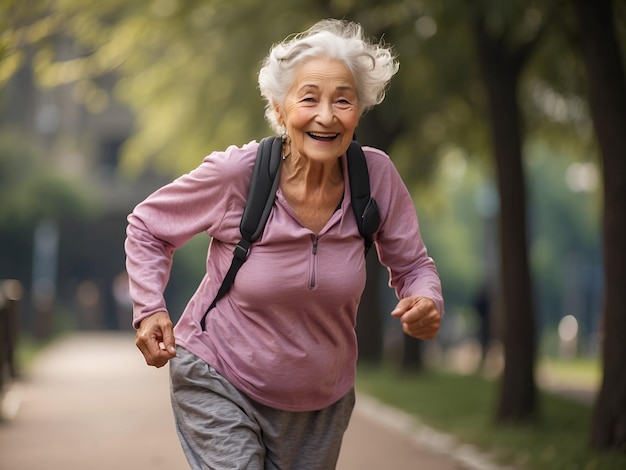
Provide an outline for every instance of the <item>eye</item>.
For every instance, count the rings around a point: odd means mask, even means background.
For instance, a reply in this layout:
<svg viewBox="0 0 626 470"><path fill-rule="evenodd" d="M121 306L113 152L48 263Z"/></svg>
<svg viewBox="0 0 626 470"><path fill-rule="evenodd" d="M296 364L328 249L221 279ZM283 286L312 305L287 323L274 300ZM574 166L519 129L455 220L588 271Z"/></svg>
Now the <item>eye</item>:
<svg viewBox="0 0 626 470"><path fill-rule="evenodd" d="M350 108L352 105L353 107L353 102L351 100L344 98L340 98L336 100L335 105L340 108L343 109Z"/></svg>

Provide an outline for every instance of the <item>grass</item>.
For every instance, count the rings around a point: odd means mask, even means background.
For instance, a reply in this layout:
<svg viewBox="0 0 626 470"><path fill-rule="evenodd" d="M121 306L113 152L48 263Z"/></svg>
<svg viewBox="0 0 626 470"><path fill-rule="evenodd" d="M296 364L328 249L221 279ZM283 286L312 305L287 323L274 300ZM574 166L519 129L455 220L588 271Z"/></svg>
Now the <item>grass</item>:
<svg viewBox="0 0 626 470"><path fill-rule="evenodd" d="M601 380L602 373L600 360L588 358L577 358L566 360L561 360L554 358L547 357L541 359L539 366L539 370L548 372L555 381L564 385L576 386L583 385L590 385L595 387L599 387Z"/></svg>
<svg viewBox="0 0 626 470"><path fill-rule="evenodd" d="M439 371L426 371L420 374L401 374L389 367L378 368L359 366L357 385L360 390L390 405L408 412L430 427L454 435L462 442L475 445L492 456L497 462L531 470L601 470L626 469L626 455L615 453L599 453L588 450L588 442L592 407L556 395L541 392L539 398L540 419L535 423L516 426L496 426L493 420L499 384L475 375L461 375Z"/></svg>
<svg viewBox="0 0 626 470"><path fill-rule="evenodd" d="M39 353L44 347L50 343L50 341L41 341L37 340L31 335L22 335L19 339L15 353L16 366L19 372L29 371L33 363Z"/></svg>

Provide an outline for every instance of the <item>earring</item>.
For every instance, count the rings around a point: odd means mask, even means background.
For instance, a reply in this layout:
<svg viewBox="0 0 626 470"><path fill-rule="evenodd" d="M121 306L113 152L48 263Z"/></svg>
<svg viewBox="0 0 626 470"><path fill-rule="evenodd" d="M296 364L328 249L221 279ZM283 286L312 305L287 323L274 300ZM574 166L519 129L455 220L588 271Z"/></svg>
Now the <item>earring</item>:
<svg viewBox="0 0 626 470"><path fill-rule="evenodd" d="M291 154L290 150L289 153L285 153L285 146L288 146L289 144L288 140L289 140L287 135L285 132L281 137L282 144L283 150L282 161L286 160Z"/></svg>

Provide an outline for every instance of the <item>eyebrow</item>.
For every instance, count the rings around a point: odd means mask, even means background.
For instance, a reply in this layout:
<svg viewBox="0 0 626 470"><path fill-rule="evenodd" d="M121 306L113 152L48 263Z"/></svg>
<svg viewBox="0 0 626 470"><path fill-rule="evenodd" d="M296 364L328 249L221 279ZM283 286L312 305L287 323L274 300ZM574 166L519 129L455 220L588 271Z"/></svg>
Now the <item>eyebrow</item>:
<svg viewBox="0 0 626 470"><path fill-rule="evenodd" d="M342 91L354 91L354 87L353 87L349 85L340 85L335 88L335 90ZM312 88L318 90L320 86L313 84L304 84L298 91L306 90L308 88Z"/></svg>

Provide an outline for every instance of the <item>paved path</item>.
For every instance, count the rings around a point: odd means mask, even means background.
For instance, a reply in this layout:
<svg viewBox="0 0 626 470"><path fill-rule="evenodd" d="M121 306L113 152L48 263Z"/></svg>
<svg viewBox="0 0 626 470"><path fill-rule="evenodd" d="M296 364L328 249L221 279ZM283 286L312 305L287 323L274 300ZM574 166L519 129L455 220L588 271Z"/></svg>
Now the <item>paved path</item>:
<svg viewBox="0 0 626 470"><path fill-rule="evenodd" d="M147 367L128 333L90 333L73 335L48 347L37 359L29 376L13 388L5 401L7 414L17 410L13 403L20 403L19 410L11 420L0 424L0 470L120 470L187 469L173 426L169 403L167 370ZM466 448L457 444L449 437L421 427L401 413L387 408L365 396L359 395L357 406L345 438L337 470L423 469L430 470L491 469L495 468Z"/></svg>

